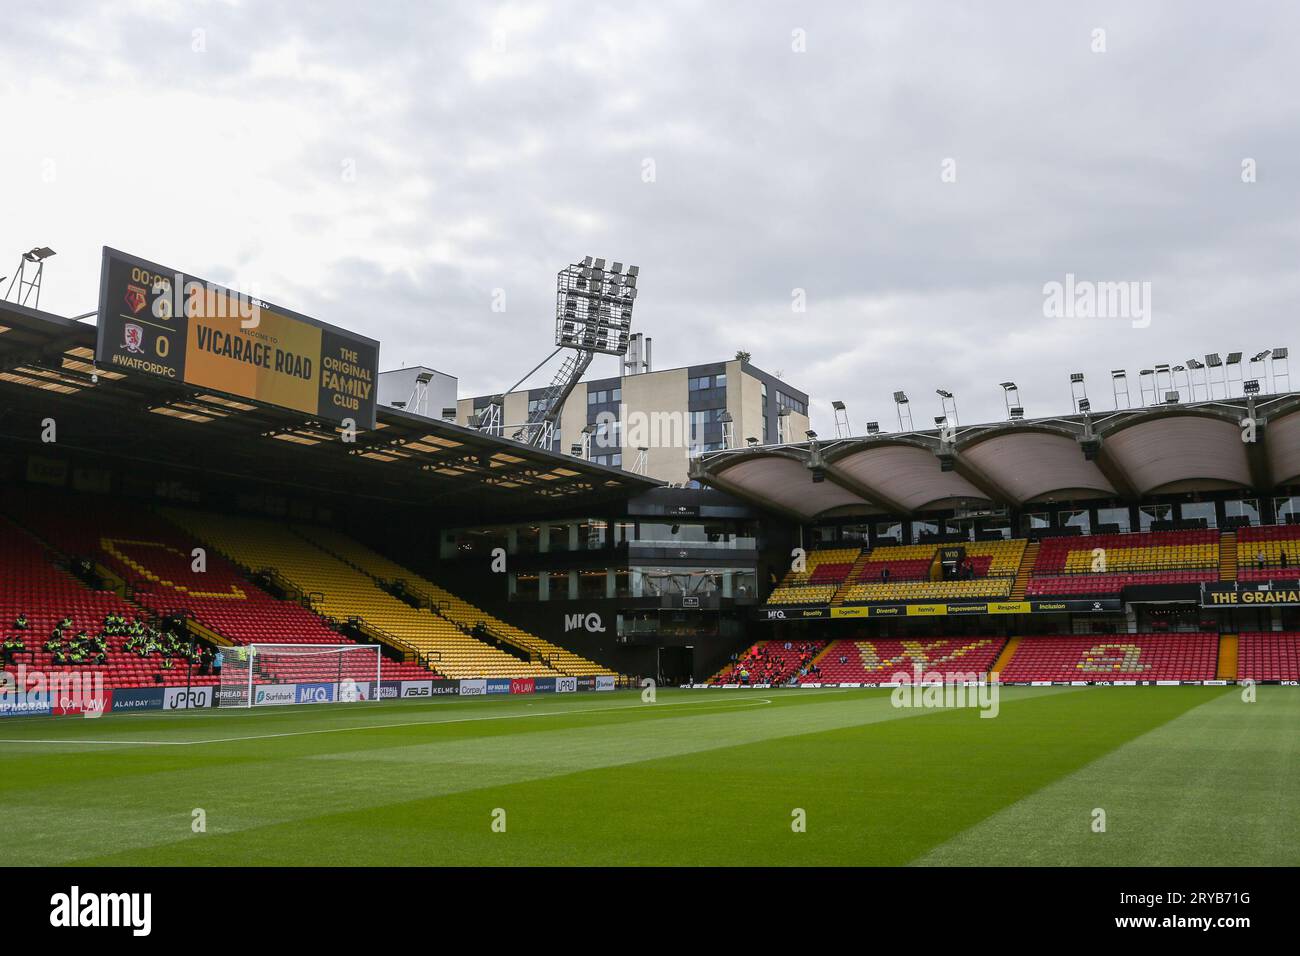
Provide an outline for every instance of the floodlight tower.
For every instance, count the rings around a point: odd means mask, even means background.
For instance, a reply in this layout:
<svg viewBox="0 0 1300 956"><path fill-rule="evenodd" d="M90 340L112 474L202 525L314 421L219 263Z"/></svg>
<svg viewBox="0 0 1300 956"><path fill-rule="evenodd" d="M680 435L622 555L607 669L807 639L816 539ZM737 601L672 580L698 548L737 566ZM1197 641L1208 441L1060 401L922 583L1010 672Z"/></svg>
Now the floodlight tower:
<svg viewBox="0 0 1300 956"><path fill-rule="evenodd" d="M556 350L508 391L513 390L561 351L571 350L525 423L511 436L517 440L538 447L550 447L563 406L596 354L625 355L628 350L633 305L636 297L639 268L612 261L608 266L605 259L587 256L581 262L567 265L557 275L555 338Z"/></svg>

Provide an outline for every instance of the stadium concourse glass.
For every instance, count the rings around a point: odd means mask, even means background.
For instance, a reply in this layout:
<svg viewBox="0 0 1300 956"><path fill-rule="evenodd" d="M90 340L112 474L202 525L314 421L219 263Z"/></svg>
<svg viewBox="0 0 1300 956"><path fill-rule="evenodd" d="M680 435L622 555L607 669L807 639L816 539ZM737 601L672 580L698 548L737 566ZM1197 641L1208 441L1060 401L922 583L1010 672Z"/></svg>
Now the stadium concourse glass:
<svg viewBox="0 0 1300 956"><path fill-rule="evenodd" d="M379 645L332 645L256 643L224 649L220 685L216 696L218 707L250 707L341 702L348 703L379 699L381 652Z"/></svg>

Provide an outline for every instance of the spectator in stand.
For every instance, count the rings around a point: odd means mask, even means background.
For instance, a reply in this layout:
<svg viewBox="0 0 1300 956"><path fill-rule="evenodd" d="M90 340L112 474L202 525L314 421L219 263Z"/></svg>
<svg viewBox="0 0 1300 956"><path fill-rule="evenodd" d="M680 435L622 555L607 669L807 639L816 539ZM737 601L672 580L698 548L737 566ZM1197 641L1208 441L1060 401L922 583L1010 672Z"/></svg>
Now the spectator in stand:
<svg viewBox="0 0 1300 956"><path fill-rule="evenodd" d="M29 627L28 617L24 612L20 612L13 623L13 627L15 630L26 631Z"/></svg>
<svg viewBox="0 0 1300 956"><path fill-rule="evenodd" d="M1284 549L1280 553L1280 567L1284 568L1288 567L1288 558Z"/></svg>
<svg viewBox="0 0 1300 956"><path fill-rule="evenodd" d="M212 660L212 672L216 675L220 675L223 664L223 652L217 651Z"/></svg>
<svg viewBox="0 0 1300 956"><path fill-rule="evenodd" d="M1257 569L1262 570L1265 566L1265 557L1262 551L1258 551L1256 557Z"/></svg>
<svg viewBox="0 0 1300 956"><path fill-rule="evenodd" d="M0 645L0 659L4 664L8 664L16 653L26 650L25 643L20 635L11 635L5 639L2 645Z"/></svg>
<svg viewBox="0 0 1300 956"><path fill-rule="evenodd" d="M890 567L886 566L881 569L880 577L881 583L888 584L891 576Z"/></svg>

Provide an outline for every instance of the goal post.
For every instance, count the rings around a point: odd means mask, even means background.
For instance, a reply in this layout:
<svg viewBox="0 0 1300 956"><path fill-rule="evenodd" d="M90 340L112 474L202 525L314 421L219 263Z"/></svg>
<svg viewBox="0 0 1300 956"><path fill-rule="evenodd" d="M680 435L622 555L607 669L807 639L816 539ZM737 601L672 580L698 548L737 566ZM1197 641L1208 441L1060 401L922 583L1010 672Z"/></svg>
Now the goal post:
<svg viewBox="0 0 1300 956"><path fill-rule="evenodd" d="M379 644L309 644L253 643L221 649L223 660L216 699L217 707L243 707L342 702L347 703L380 699L382 650Z"/></svg>

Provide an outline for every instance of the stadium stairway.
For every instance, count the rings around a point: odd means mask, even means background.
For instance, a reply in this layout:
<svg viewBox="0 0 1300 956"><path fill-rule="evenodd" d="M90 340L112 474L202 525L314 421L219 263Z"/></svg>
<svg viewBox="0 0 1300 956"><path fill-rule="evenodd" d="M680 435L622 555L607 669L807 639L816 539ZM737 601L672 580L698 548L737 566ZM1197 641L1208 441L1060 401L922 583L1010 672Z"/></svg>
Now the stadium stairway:
<svg viewBox="0 0 1300 956"><path fill-rule="evenodd" d="M390 586L397 583L434 613L445 619L472 638L475 626L482 625L490 636L522 651L527 659L544 664L569 676L618 676L616 672L506 622L409 569L383 556L356 540L329 529L313 526L292 529L306 540L366 575L378 584Z"/></svg>
<svg viewBox="0 0 1300 956"><path fill-rule="evenodd" d="M1236 678L1238 669L1239 641L1237 635L1221 634L1219 642L1216 678L1231 680Z"/></svg>
<svg viewBox="0 0 1300 956"><path fill-rule="evenodd" d="M1017 636L1009 639L999 654L991 668L991 672L1001 674L1007 665L1008 666L1021 642L1021 638Z"/></svg>
<svg viewBox="0 0 1300 956"><path fill-rule="evenodd" d="M1238 550L1236 533L1231 531L1221 534L1219 552L1219 581L1231 582L1237 580Z"/></svg>
<svg viewBox="0 0 1300 956"><path fill-rule="evenodd" d="M830 603L834 608L843 605L845 601L849 586L860 579L864 569L870 558L871 548L863 548L855 559L844 581L836 591Z"/></svg>
<svg viewBox="0 0 1300 956"><path fill-rule="evenodd" d="M1010 600L1018 602L1024 600L1028 584L1038 557L1040 545L1036 540L1028 543L1024 551L1010 594Z"/></svg>

